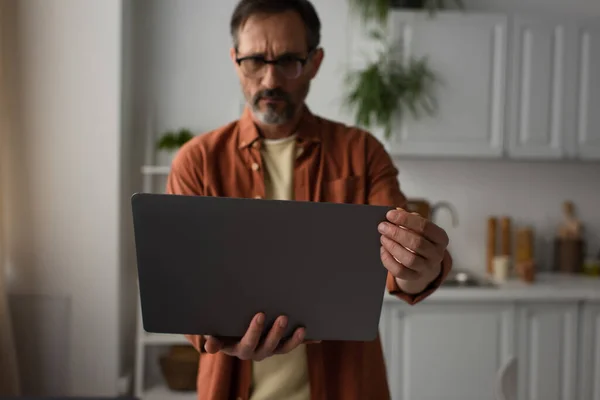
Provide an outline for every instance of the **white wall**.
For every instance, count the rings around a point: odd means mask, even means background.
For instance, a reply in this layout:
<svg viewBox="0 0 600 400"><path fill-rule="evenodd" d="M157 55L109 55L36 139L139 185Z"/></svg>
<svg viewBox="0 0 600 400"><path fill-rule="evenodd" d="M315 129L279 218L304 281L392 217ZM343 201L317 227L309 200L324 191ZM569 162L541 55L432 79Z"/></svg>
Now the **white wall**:
<svg viewBox="0 0 600 400"><path fill-rule="evenodd" d="M19 85L19 128L14 159L15 186L10 273L12 298L25 387L27 393L95 395L115 395L119 361L118 323L120 166L121 128L121 21L122 6L119 0L86 1L72 0L28 0L17 2L17 64L20 70Z"/></svg>
<svg viewBox="0 0 600 400"><path fill-rule="evenodd" d="M168 129L177 129L184 126L200 131L212 129L239 116L242 95L229 54L231 42L229 38L229 19L237 0L222 0L215 2L205 0L147 1L134 0L135 26L134 30L136 58L139 63L136 67L136 88L134 108L142 113L136 114L139 129L147 128L148 110L156 123L153 127L156 135ZM144 146L143 140L139 145Z"/></svg>
<svg viewBox="0 0 600 400"><path fill-rule="evenodd" d="M396 160L400 172L399 179L403 190L411 197L424 197L432 202L449 201L457 208L459 225L452 229L450 217L446 211L441 211L435 221L446 229L451 239L450 249L454 257L456 267L484 272L487 228L487 218L491 216L510 216L513 220L513 227L529 225L534 228L536 235L536 255L541 269L549 269L552 263L552 242L562 217L562 201L573 200L577 207L577 211L585 226L590 252L595 255L600 251L600 211L598 207L600 196L600 187L598 183L599 163L581 164L577 163L469 161Z"/></svg>
<svg viewBox="0 0 600 400"><path fill-rule="evenodd" d="M137 323L137 273L135 261L132 220L130 216L130 195L134 192L132 170L139 170L133 163L137 160L135 154L140 152L134 147L133 104L134 87L133 83L136 49L134 45L133 8L131 0L123 0L122 31L122 69L121 73L122 93L121 144L121 205L122 215L120 223L121 240L120 269L120 284L119 288L120 298L119 318L120 330L120 347L121 357L120 376L125 376L132 373L135 353L135 346Z"/></svg>

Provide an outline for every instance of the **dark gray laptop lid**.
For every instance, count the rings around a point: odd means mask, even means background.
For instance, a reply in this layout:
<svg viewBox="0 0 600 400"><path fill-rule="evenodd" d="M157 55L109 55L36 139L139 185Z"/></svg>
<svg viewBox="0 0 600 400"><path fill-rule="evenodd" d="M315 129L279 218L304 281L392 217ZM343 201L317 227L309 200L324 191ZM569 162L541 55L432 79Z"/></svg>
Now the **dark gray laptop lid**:
<svg viewBox="0 0 600 400"><path fill-rule="evenodd" d="M324 203L152 194L145 193L132 196L132 205L141 306L144 329L150 333L205 334L241 338L256 312L266 312L268 326L281 314L289 317L288 335L298 326L306 326L308 340L371 340L376 339L387 273L380 260L380 236L377 227L391 207Z"/></svg>

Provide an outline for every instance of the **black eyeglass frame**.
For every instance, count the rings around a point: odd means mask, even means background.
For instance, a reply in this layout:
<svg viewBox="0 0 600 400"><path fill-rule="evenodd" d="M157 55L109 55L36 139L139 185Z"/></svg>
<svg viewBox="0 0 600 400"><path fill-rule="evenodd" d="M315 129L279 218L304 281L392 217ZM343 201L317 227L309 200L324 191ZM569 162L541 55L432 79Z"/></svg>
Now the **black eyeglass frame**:
<svg viewBox="0 0 600 400"><path fill-rule="evenodd" d="M295 61L300 63L300 68L295 77L291 78L288 77L288 79L294 79L298 78L301 74L303 69L310 59L314 54L317 48L309 50L306 57L300 57L293 55L283 55L279 57L272 60L267 60L264 56L256 55L252 55L241 57L236 57L235 61L241 68L241 63L246 60L259 60L266 65L275 65L275 67L278 67L278 63L281 59L286 58L291 58ZM237 48L236 53L237 55Z"/></svg>

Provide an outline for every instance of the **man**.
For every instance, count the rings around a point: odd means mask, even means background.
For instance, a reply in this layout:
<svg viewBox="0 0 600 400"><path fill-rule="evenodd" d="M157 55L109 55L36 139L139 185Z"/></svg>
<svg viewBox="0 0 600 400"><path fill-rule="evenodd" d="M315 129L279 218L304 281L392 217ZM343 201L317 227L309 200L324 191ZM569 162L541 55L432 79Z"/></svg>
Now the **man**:
<svg viewBox="0 0 600 400"><path fill-rule="evenodd" d="M313 115L304 103L311 80L315 78L325 54L320 47L320 20L309 0L241 0L232 14L231 27L233 42L231 57L248 104L239 120L194 138L181 149L173 162L166 192L174 194L260 198L384 205L403 207L406 200L399 188L396 168L380 143L367 132ZM287 322L284 316L279 317L263 341L258 341L265 317L258 313L251 323L245 336L238 343L227 343L216 337L188 336L189 340L201 353L198 381L198 398L204 400L248 399L335 400L371 400L390 399L380 339L371 342L337 342L305 343L303 329L298 329L292 338L284 342L280 338ZM419 302L435 290L451 268L451 259L446 249L449 240L442 229L417 215L400 210L391 211L380 227L382 264L388 271L387 290L410 304ZM344 226L330 227L333 234Z"/></svg>

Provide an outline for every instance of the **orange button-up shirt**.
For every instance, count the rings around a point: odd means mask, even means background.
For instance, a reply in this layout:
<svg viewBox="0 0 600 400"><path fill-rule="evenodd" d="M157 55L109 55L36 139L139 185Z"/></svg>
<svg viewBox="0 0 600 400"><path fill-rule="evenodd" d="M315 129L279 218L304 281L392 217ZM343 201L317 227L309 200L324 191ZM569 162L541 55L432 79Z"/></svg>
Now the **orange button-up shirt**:
<svg viewBox="0 0 600 400"><path fill-rule="evenodd" d="M302 201L366 204L405 207L406 199L400 189L397 178L398 172L382 144L366 131L322 118L313 114L306 108L296 133L300 153L296 160L293 177L295 200ZM173 161L167 184L167 193L173 194L252 198L265 198L263 167L260 153L261 137L247 108L240 119L210 132L197 136L182 147ZM390 398L380 337L370 342L326 341L306 346L312 400L386 400ZM198 377L198 400L212 400L249 399L252 375L252 362L218 353L213 355L202 352L203 337L189 334L188 339L201 353ZM388 274L387 290L410 304L415 304L430 295L440 284L450 270L452 262L446 251L441 273L424 292L417 295L409 295L400 290L392 276Z"/></svg>

